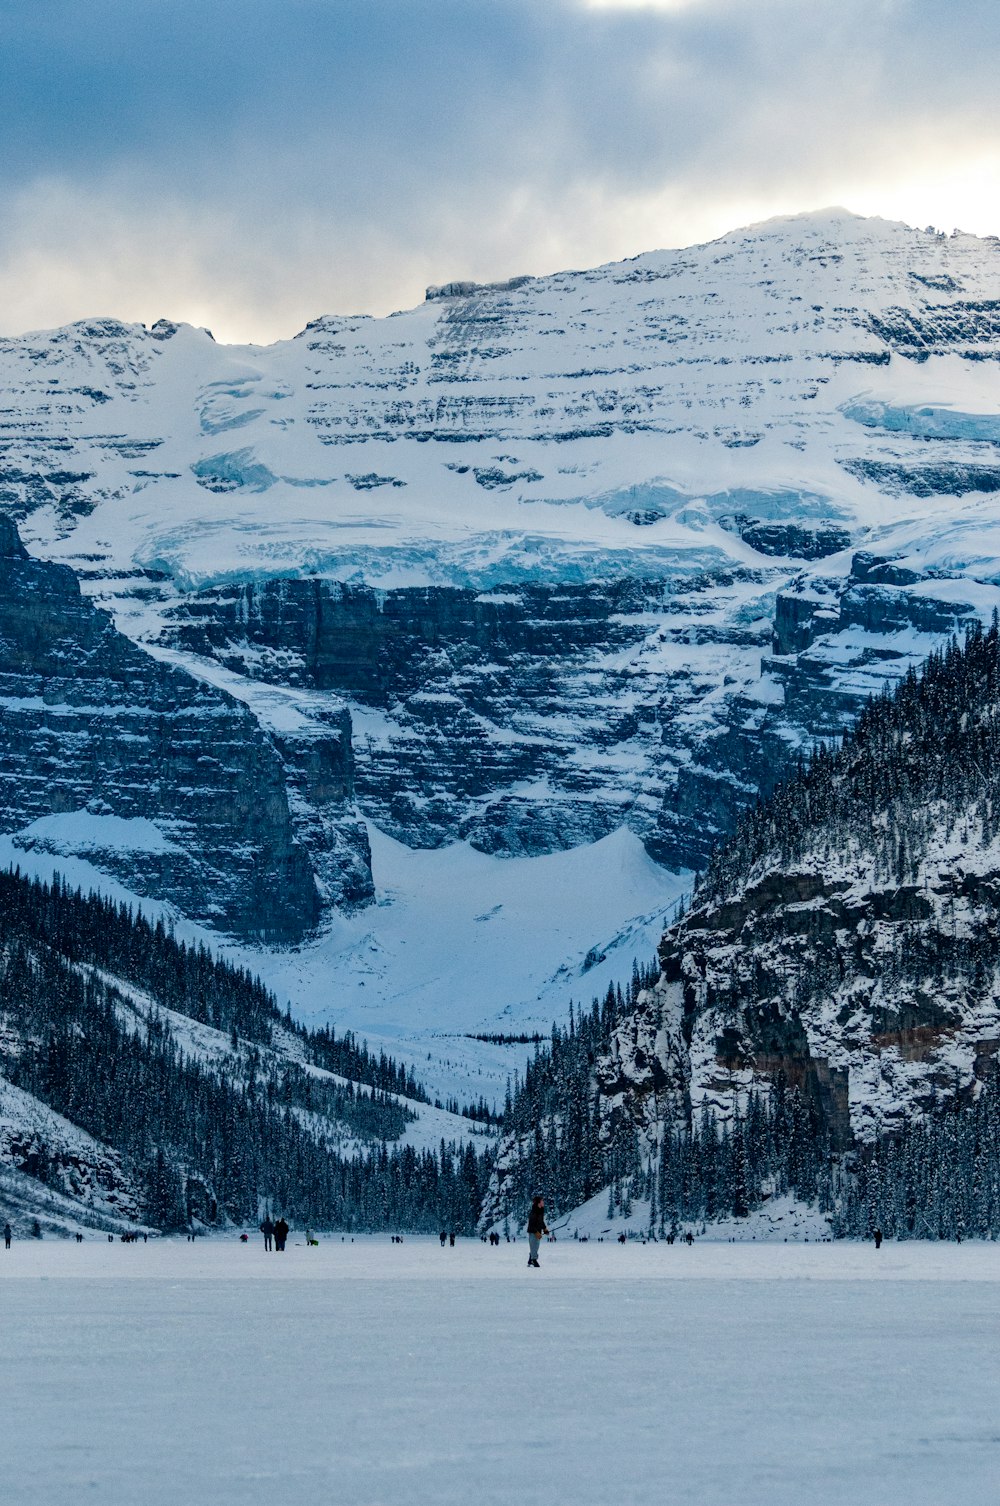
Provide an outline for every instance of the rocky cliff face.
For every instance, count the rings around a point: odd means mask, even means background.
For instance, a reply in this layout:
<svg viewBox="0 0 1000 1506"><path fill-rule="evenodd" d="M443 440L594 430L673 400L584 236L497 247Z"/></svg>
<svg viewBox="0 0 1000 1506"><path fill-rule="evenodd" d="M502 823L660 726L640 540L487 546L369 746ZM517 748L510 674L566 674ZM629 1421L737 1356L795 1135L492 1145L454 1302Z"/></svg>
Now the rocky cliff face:
<svg viewBox="0 0 1000 1506"><path fill-rule="evenodd" d="M283 581L212 589L163 609L158 641L252 680L346 697L352 704L359 804L380 827L412 846L433 846L464 838L483 851L528 856L595 840L624 824L637 832L655 858L674 870L703 868L715 844L731 831L741 811L775 786L817 742L841 738L870 696L890 687L937 646L982 617L1000 597L996 587L924 578L870 552L858 552L843 579L746 568L684 578L509 586L484 593L439 586L382 591L319 581Z"/></svg>
<svg viewBox="0 0 1000 1506"><path fill-rule="evenodd" d="M954 1094L975 1096L980 1080L995 1075L1000 1044L1000 870L997 711L1000 704L1000 651L995 630L933 661L922 677L907 679L894 698L865 712L854 740L781 790L775 800L741 823L734 839L715 854L693 909L663 937L660 979L617 1028L599 1074L606 1105L631 1114L651 1143L659 1125L698 1116L704 1107L723 1121L780 1072L818 1105L839 1148L884 1132Z"/></svg>
<svg viewBox="0 0 1000 1506"><path fill-rule="evenodd" d="M717 579L516 585L489 593L435 586L388 591L322 582L285 581L202 592L165 611L159 641L175 649L214 659L236 675L351 698L355 732L356 788L361 807L379 826L411 845L432 846L461 838L486 851L531 856L597 839L627 824L653 845L664 787L685 755L684 719L698 690L696 661L728 653L734 664L759 654L761 629L751 626L689 643L690 622L700 614L718 615L722 601L761 593L765 573L745 570L726 582Z"/></svg>
<svg viewBox="0 0 1000 1506"><path fill-rule="evenodd" d="M661 980L617 1031L599 1077L606 1107L619 1106L634 1117L649 1144L655 1144L658 1126L697 1117L705 1107L721 1122L729 1121L751 1090L766 1091L778 1073L815 1103L829 1126L834 1149L873 1138L947 1097L973 1092L977 1081L995 1074L1000 1038L1000 1002L993 970L978 983L935 966L932 959L951 955L955 937L995 930L1000 887L1000 857L993 853L986 872L972 878L959 868L913 885L884 887L807 870L775 875L725 905L700 907L664 939ZM898 965L902 952L920 952L924 965L914 973Z"/></svg>
<svg viewBox="0 0 1000 1506"><path fill-rule="evenodd" d="M846 579L802 575L776 594L770 642L760 657L760 678L723 697L708 734L695 739L667 789L650 848L667 866L704 869L716 845L730 834L743 810L771 792L818 744L837 743L852 726L869 698L891 690L934 649L984 619L1000 604L1000 592L991 584L921 574L867 551L854 554Z"/></svg>
<svg viewBox="0 0 1000 1506"><path fill-rule="evenodd" d="M0 520L0 830L14 834L19 846L84 856L138 892L170 900L186 913L243 937L280 941L298 940L318 921L321 903L309 857L289 808L286 777L302 792L314 822L325 805L343 809L350 796L349 726L342 722L325 745L303 748L288 738L281 755L246 708L225 693L149 656L116 630L108 617L84 598L70 569L29 558L9 520Z"/></svg>
<svg viewBox="0 0 1000 1506"><path fill-rule="evenodd" d="M669 868L699 868L742 811L820 740L840 736L869 695L893 684L970 618L987 619L1000 597L996 487L999 243L930 233L834 211L760 225L683 252L654 252L611 267L480 287L450 281L419 307L384 320L326 317L271 349L218 347L204 332L164 322L149 330L104 319L0 344L0 371L9 404L0 441L0 508L21 519L32 556L68 562L125 634L244 702L282 752L295 826L332 901L365 893L364 836L348 829L342 794L353 777L361 811L410 845L435 846L463 837L490 853L535 854L580 843L627 824ZM342 713L345 700L353 723L353 776Z"/></svg>

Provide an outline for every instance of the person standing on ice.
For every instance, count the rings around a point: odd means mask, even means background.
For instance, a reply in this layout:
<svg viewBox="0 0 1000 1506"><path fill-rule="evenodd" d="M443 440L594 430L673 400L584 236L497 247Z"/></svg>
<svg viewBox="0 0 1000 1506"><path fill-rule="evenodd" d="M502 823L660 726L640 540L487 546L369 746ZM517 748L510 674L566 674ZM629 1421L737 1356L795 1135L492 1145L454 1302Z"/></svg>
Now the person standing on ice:
<svg viewBox="0 0 1000 1506"><path fill-rule="evenodd" d="M289 1226L282 1215L274 1225L273 1232L276 1252L283 1252L289 1232Z"/></svg>
<svg viewBox="0 0 1000 1506"><path fill-rule="evenodd" d="M265 1251L272 1251L272 1238L275 1232L275 1225L268 1215L259 1226L264 1238Z"/></svg>
<svg viewBox="0 0 1000 1506"><path fill-rule="evenodd" d="M545 1208L543 1196L539 1194L534 1197L529 1215L527 1226L527 1231L529 1242L529 1256L528 1263L529 1267L539 1268L538 1254L542 1237L548 1234L549 1230L545 1222Z"/></svg>
<svg viewBox="0 0 1000 1506"><path fill-rule="evenodd" d="M4 1226L4 1238L5 1248L9 1250L11 1246L12 1234L11 1225L7 1221Z"/></svg>

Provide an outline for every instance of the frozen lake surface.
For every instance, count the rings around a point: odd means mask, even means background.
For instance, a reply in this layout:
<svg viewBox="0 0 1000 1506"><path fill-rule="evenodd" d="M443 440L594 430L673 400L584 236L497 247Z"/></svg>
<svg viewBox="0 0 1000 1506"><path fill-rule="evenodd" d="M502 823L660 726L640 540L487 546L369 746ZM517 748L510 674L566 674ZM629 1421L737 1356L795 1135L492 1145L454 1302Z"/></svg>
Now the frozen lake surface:
<svg viewBox="0 0 1000 1506"><path fill-rule="evenodd" d="M0 1260L4 1363L0 1367L4 1498L23 1506L84 1502L234 1506L292 1499L347 1506L644 1506L676 1501L696 1506L890 1506L995 1505L1000 1475L1000 1321L1000 1247L993 1245L757 1245L631 1246L561 1243L543 1248L541 1271L528 1272L524 1244L490 1249L473 1240L442 1251L435 1240L327 1240L311 1250L294 1239L283 1257L227 1239L140 1245L17 1242Z"/></svg>

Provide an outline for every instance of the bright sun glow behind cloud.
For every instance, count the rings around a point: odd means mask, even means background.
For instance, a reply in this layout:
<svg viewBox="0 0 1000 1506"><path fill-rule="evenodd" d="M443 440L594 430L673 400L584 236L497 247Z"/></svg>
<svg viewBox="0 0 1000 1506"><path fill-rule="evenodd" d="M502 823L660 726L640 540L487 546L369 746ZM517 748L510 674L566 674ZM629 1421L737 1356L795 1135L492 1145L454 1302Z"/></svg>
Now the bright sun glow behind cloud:
<svg viewBox="0 0 1000 1506"><path fill-rule="evenodd" d="M991 150L978 155L963 153L960 160L933 162L907 176L902 173L891 181L876 180L851 186L849 190L851 207L858 213L902 220L922 226L931 222L939 229L959 228L979 235L1000 234L1000 150Z"/></svg>
<svg viewBox="0 0 1000 1506"><path fill-rule="evenodd" d="M675 13L711 4L713 0L579 0L583 9L594 11L640 11L645 10Z"/></svg>

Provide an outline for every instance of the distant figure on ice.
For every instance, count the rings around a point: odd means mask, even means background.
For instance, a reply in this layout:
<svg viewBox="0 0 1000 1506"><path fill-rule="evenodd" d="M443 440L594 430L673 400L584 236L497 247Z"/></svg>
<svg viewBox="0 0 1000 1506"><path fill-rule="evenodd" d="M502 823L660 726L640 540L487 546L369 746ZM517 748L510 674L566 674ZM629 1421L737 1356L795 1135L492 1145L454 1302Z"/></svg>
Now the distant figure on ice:
<svg viewBox="0 0 1000 1506"><path fill-rule="evenodd" d="M881 1244L883 1239L883 1235L881 1229L876 1229L874 1232L874 1241L876 1250L880 1249Z"/></svg>
<svg viewBox="0 0 1000 1506"><path fill-rule="evenodd" d="M693 1235L690 1230L685 1235L686 1242L690 1247L693 1243Z"/></svg>
<svg viewBox="0 0 1000 1506"><path fill-rule="evenodd" d="M624 1245L627 1241L627 1237L625 1233L621 1232L618 1237L617 1241L620 1245Z"/></svg>
<svg viewBox="0 0 1000 1506"><path fill-rule="evenodd" d="M447 1240L447 1231L441 1231L439 1236L440 1240L440 1244L443 1249L446 1246Z"/></svg>
<svg viewBox="0 0 1000 1506"><path fill-rule="evenodd" d="M275 1222L273 1231L275 1247L276 1252L284 1252L286 1243L289 1232L289 1226L283 1216Z"/></svg>
<svg viewBox="0 0 1000 1506"><path fill-rule="evenodd" d="M11 1246L12 1236L12 1229L10 1224L7 1221L4 1226L4 1238L5 1248L9 1250Z"/></svg>
<svg viewBox="0 0 1000 1506"><path fill-rule="evenodd" d="M449 1243L450 1247L454 1248L456 1240L456 1235L454 1231L449 1234Z"/></svg>
<svg viewBox="0 0 1000 1506"><path fill-rule="evenodd" d="M264 1237L264 1241L265 1251L272 1251L272 1240L275 1230L274 1222L267 1215L259 1227Z"/></svg>
<svg viewBox="0 0 1000 1506"><path fill-rule="evenodd" d="M539 1194L534 1197L529 1215L527 1226L527 1232L529 1240L529 1256L528 1263L529 1267L539 1268L538 1254L542 1237L548 1234L549 1230L545 1222L545 1208L543 1196Z"/></svg>

